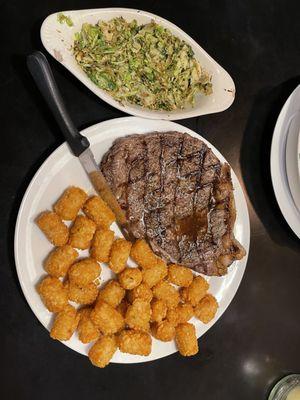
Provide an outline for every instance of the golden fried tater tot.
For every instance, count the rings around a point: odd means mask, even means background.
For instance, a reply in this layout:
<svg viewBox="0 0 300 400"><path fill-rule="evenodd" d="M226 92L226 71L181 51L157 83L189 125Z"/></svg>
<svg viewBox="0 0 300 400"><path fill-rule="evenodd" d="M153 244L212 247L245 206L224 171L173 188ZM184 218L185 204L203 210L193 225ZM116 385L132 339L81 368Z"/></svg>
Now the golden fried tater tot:
<svg viewBox="0 0 300 400"><path fill-rule="evenodd" d="M180 299L178 291L169 283L165 281L160 282L154 286L153 290L153 294L155 298L163 300L166 302L168 308L175 308L178 304Z"/></svg>
<svg viewBox="0 0 300 400"><path fill-rule="evenodd" d="M132 246L130 254L131 258L141 267L145 269L152 267L156 262L157 258L145 240L141 239L135 242Z"/></svg>
<svg viewBox="0 0 300 400"><path fill-rule="evenodd" d="M79 286L85 286L91 283L96 280L99 276L101 272L101 267L96 261L91 258L87 258L73 264L69 269L68 274L70 282Z"/></svg>
<svg viewBox="0 0 300 400"><path fill-rule="evenodd" d="M188 322L193 316L194 315L194 311L192 306L188 303L184 304L185 303L180 303L176 308L168 310L166 318L170 322L175 326L176 326L180 323Z"/></svg>
<svg viewBox="0 0 300 400"><path fill-rule="evenodd" d="M85 203L83 207L83 212L99 226L103 228L109 228L112 223L116 220L115 216L113 212L105 202L98 196L91 196Z"/></svg>
<svg viewBox="0 0 300 400"><path fill-rule="evenodd" d="M97 285L93 282L88 284L84 286L79 286L69 281L66 287L68 291L68 299L79 304L86 305L92 304L97 298L99 291Z"/></svg>
<svg viewBox="0 0 300 400"><path fill-rule="evenodd" d="M188 303L188 292L187 288L182 288L180 291L180 297L182 302L187 303Z"/></svg>
<svg viewBox="0 0 300 400"><path fill-rule="evenodd" d="M86 307L86 308L81 309L79 312L80 318L78 326L78 334L79 340L83 343L89 343L98 339L100 335L100 332L96 326L95 326L90 318L91 308Z"/></svg>
<svg viewBox="0 0 300 400"><path fill-rule="evenodd" d="M78 252L69 245L64 245L56 248L50 253L45 262L45 269L49 275L56 277L63 277L66 275L69 268L71 266L78 256Z"/></svg>
<svg viewBox="0 0 300 400"><path fill-rule="evenodd" d="M125 322L130 328L145 331L149 331L150 327L151 308L149 302L141 299L136 299L128 308L126 313Z"/></svg>
<svg viewBox="0 0 300 400"><path fill-rule="evenodd" d="M108 304L115 308L120 304L125 295L125 291L116 280L110 280L105 286L104 288L100 290L97 301L101 301L102 300Z"/></svg>
<svg viewBox="0 0 300 400"><path fill-rule="evenodd" d="M126 239L119 238L114 241L111 248L109 267L113 272L118 273L122 272L125 268L126 267L126 263L129 257L132 244L131 242L124 240Z"/></svg>
<svg viewBox="0 0 300 400"><path fill-rule="evenodd" d="M176 285L183 287L187 287L192 283L193 279L193 274L191 270L191 269L185 267L180 265L174 264L170 265L169 264L168 274L168 278L170 282Z"/></svg>
<svg viewBox="0 0 300 400"><path fill-rule="evenodd" d="M62 221L58 215L54 212L46 211L38 216L36 223L43 232L51 243L55 246L61 246L65 245L68 241L69 237L69 232L68 228Z"/></svg>
<svg viewBox="0 0 300 400"><path fill-rule="evenodd" d="M121 302L116 308L117 311L121 314L124 319L125 319L126 314L129 304L125 298L121 301Z"/></svg>
<svg viewBox="0 0 300 400"><path fill-rule="evenodd" d="M92 364L97 367L102 368L103 368L108 365L110 361L117 349L117 344L116 340L114 336L102 336L90 349L88 355L89 358Z"/></svg>
<svg viewBox="0 0 300 400"><path fill-rule="evenodd" d="M207 281L201 276L196 276L193 280L189 287L185 288L183 288L181 292L181 296L184 302L189 302L192 306L196 306L199 302L205 295L209 287L209 285Z"/></svg>
<svg viewBox="0 0 300 400"><path fill-rule="evenodd" d="M78 313L75 308L68 304L65 308L56 315L52 328L50 332L50 336L54 339L64 341L69 340L75 331L77 327L80 317Z"/></svg>
<svg viewBox="0 0 300 400"><path fill-rule="evenodd" d="M145 283L141 283L140 285L133 289L127 292L127 297L130 303L131 303L136 299L142 299L146 301L151 302L153 295L151 290L149 286Z"/></svg>
<svg viewBox="0 0 300 400"><path fill-rule="evenodd" d="M131 290L140 285L140 284L142 280L142 275L141 271L137 268L131 268L127 267L118 275L118 279L122 287L127 290Z"/></svg>
<svg viewBox="0 0 300 400"><path fill-rule="evenodd" d="M85 202L87 198L87 194L81 189L73 186L66 189L62 195L55 204L53 208L56 213L64 220L74 220L76 217L80 209Z"/></svg>
<svg viewBox="0 0 300 400"><path fill-rule="evenodd" d="M148 356L151 352L152 340L150 335L146 332L129 329L130 330L123 330L119 335L118 340L119 348L121 352L130 354Z"/></svg>
<svg viewBox="0 0 300 400"><path fill-rule="evenodd" d="M151 322L160 322L164 319L166 318L168 308L166 302L163 300L154 299L151 303L151 311L152 309L151 318Z"/></svg>
<svg viewBox="0 0 300 400"><path fill-rule="evenodd" d="M166 320L163 321L158 323L154 323L152 327L152 335L157 339L166 342L173 340L175 336L175 327L170 321Z"/></svg>
<svg viewBox="0 0 300 400"><path fill-rule="evenodd" d="M120 313L110 305L102 301L97 301L95 308L91 311L90 317L92 321L100 330L104 335L110 335L115 333L119 331L125 327L124 319Z"/></svg>
<svg viewBox="0 0 300 400"><path fill-rule="evenodd" d="M176 311L178 306L174 309L168 309L166 317L166 320L170 322L174 327L178 324L178 320Z"/></svg>
<svg viewBox="0 0 300 400"><path fill-rule="evenodd" d="M194 310L194 315L205 324L209 322L214 318L218 308L218 304L216 299L215 298L215 297L210 294L206 294L195 307Z"/></svg>
<svg viewBox="0 0 300 400"><path fill-rule="evenodd" d="M166 276L167 276L168 270L166 265L162 260L158 259L157 259L155 263L151 267L142 270L143 280L144 284L145 283L151 288L157 284L159 282Z"/></svg>
<svg viewBox="0 0 300 400"><path fill-rule="evenodd" d="M73 247L84 250L89 248L94 235L96 229L96 225L93 221L86 217L82 215L78 215L75 220L70 230L70 235L69 244Z"/></svg>
<svg viewBox="0 0 300 400"><path fill-rule="evenodd" d="M95 259L100 262L108 262L114 238L114 232L108 229L98 228L95 233L90 251L91 256Z"/></svg>
<svg viewBox="0 0 300 400"><path fill-rule="evenodd" d="M64 287L62 282L58 279L54 277L47 276L38 286L38 291L45 305L49 311L54 312L58 312L64 309L68 305L68 301L67 292Z"/></svg>
<svg viewBox="0 0 300 400"><path fill-rule="evenodd" d="M188 303L184 304L180 303L175 309L176 314L177 318L177 324L187 322L193 317L194 313L193 307Z"/></svg>
<svg viewBox="0 0 300 400"><path fill-rule="evenodd" d="M195 327L193 324L189 323L186 322L178 325L175 330L175 340L179 351L181 355L186 356L190 356L195 355L198 351L198 344L196 334Z"/></svg>

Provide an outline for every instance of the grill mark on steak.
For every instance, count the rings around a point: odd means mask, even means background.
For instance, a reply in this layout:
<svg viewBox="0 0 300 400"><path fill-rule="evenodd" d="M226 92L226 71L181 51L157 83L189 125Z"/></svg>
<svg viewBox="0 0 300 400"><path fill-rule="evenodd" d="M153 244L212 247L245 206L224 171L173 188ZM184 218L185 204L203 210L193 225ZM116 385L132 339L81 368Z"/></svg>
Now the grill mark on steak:
<svg viewBox="0 0 300 400"><path fill-rule="evenodd" d="M179 251L175 229L175 218L174 214L175 200L175 194L178 177L178 158L181 146L176 133L170 133L168 136L161 135L162 153L163 167L162 169L163 177L161 189L162 189L161 194L163 206L160 210L160 222L165 228L163 240L161 247L166 260L175 262L179 257Z"/></svg>
<svg viewBox="0 0 300 400"><path fill-rule="evenodd" d="M207 231L203 238L199 237L197 238L198 244L198 254L201 261L201 265L200 269L206 274L211 275L210 271L213 267L214 264L210 261L212 258L212 253L216 259L220 254L218 243L214 239L214 234L213 230L215 225L220 223L213 220L214 207L215 203L215 199L213 195L213 188L219 178L220 172L220 162L209 149L205 154L202 166L200 181L200 187L203 188L209 187L208 196L206 199L206 204L202 204L206 207L201 210L201 213L207 213ZM200 267L196 267L196 269Z"/></svg>
<svg viewBox="0 0 300 400"><path fill-rule="evenodd" d="M182 156L183 146L183 141L184 141L183 137L181 137L178 151L176 161L176 182L174 191L174 195L173 214L173 225L175 228L176 224L176 211L177 197L177 193L179 184L180 176L180 169L181 169L179 161L180 160ZM182 258L182 254L179 240L177 240L177 245L178 259L181 260Z"/></svg>
<svg viewBox="0 0 300 400"><path fill-rule="evenodd" d="M161 133L156 132L143 135L133 135L117 140L103 159L101 168L112 190L116 195L121 207L126 210L131 232L137 238L146 238L154 252L169 262L180 263L208 275L222 275L226 273L229 265L235 260L240 259L245 255L245 250L234 237L233 230L236 213L229 164L222 164L205 143L186 134L175 132Z"/></svg>
<svg viewBox="0 0 300 400"><path fill-rule="evenodd" d="M206 207L202 207L204 208L200 210L197 209L196 205L196 201L198 193L201 188L201 178L203 170L207 152L207 148L203 146L203 149L200 155L199 164L199 171L197 175L197 186L196 190L194 194L193 205L193 211L194 215L198 215L202 216L206 213L207 215L208 206L211 196L211 192L209 193L209 197L207 198L207 202ZM197 236L197 244L202 237L206 238L207 233L207 229L209 229L208 223L207 222L208 218L206 218L206 231L200 230L198 235ZM196 248L200 261L201 259L201 253L198 245ZM206 273L206 267L207 266L203 265L203 269Z"/></svg>
<svg viewBox="0 0 300 400"><path fill-rule="evenodd" d="M198 259L196 239L197 239L197 233L203 221L195 213L194 200L198 185L198 173L202 173L199 167L203 153L205 154L207 148L205 144L195 139L191 142L187 142L188 145L183 146L180 176L181 183L186 171L189 171L188 185L186 191L181 188L180 197L181 195L180 201L177 201L176 225L177 227L177 236L180 252L180 262L183 264L190 264L192 259ZM178 208L180 208L182 212L178 213Z"/></svg>
<svg viewBox="0 0 300 400"><path fill-rule="evenodd" d="M145 148L143 142L137 137L135 137L134 142L129 146L125 144L128 152L127 165L129 165L127 195L127 202L128 206L127 211L127 217L130 222L134 236L139 237L143 236L144 214L144 200L145 180L144 178L145 174L145 166L144 162L145 156Z"/></svg>
<svg viewBox="0 0 300 400"><path fill-rule="evenodd" d="M163 156L162 140L160 136L158 136L159 150L159 169L158 173L159 181L159 187L158 191L159 195L159 199L157 207L157 212L153 213L154 219L155 217L156 228L154 232L153 243L156 246L163 248L163 239L165 231L165 226L161 224L161 220L160 213L161 215L161 210L163 207L163 203L161 193L162 195L163 179Z"/></svg>
<svg viewBox="0 0 300 400"><path fill-rule="evenodd" d="M144 199L144 206L145 210L144 219L144 225L145 235L153 240L159 233L160 224L159 223L159 211L161 198L160 193L160 167L159 162L161 151L159 134L155 133L145 137L145 141L147 157L147 163L145 168L146 172L146 183Z"/></svg>

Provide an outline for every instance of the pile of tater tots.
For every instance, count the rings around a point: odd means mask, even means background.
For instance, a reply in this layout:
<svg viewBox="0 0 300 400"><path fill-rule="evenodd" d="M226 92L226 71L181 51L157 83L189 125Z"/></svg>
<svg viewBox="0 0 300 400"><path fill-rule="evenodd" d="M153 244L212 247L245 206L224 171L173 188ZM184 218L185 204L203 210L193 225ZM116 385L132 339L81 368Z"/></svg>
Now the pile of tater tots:
<svg viewBox="0 0 300 400"><path fill-rule="evenodd" d="M91 343L88 355L93 365L102 368L108 365L117 349L124 353L146 356L151 353L152 337L165 342L175 340L179 352L184 356L193 356L199 351L194 324L187 322L194 316L205 324L213 319L219 305L212 295L207 293L209 286L206 280L200 276L194 276L190 269L180 265L168 265L155 255L145 240L138 240L133 244L122 238L116 238L110 227L115 220L113 212L99 196L88 197L85 191L77 187L68 187L53 207L53 211L45 211L37 217L37 224L49 240L55 247L46 259L44 267L48 275L38 284L38 291L45 305L50 312L56 313L50 336L54 339L68 341L76 330L80 341L84 343ZM107 282L99 290L102 268L110 268L115 274L115 278ZM79 258L78 250L89 250L89 258ZM127 263L129 256L138 266L130 268ZM62 221L72 221L70 228ZM78 305L74 307L69 301Z"/></svg>

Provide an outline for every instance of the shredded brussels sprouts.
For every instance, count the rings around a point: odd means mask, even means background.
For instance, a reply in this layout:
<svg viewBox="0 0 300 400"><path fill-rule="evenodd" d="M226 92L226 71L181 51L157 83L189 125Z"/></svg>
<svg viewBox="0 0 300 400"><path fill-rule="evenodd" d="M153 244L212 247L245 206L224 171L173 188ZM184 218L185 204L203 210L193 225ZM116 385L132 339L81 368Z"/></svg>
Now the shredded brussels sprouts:
<svg viewBox="0 0 300 400"><path fill-rule="evenodd" d="M200 92L207 95L212 93L211 77L201 67L189 45L175 36L168 30L154 22L144 25L138 25L136 20L128 22L121 17L106 22L100 21L95 26L84 22L80 32L76 32L73 50L76 61L94 83L111 94L113 98L122 103L130 102L152 110L165 110L169 111L183 108L188 104L194 104L196 94Z"/></svg>
<svg viewBox="0 0 300 400"><path fill-rule="evenodd" d="M72 19L68 16L67 16L62 13L58 13L57 18L58 22L61 24L65 23L70 27L72 27L74 25Z"/></svg>

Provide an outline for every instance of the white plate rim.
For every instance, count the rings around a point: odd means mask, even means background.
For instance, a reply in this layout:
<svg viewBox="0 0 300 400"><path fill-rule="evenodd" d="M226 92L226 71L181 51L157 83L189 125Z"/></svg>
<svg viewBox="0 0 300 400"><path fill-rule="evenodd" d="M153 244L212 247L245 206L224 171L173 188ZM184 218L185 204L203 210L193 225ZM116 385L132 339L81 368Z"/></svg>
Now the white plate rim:
<svg viewBox="0 0 300 400"><path fill-rule="evenodd" d="M239 191L241 195L240 199L243 204L244 220L243 232L245 241L242 243L246 251L246 256L240 261L235 262L230 268L235 268L235 272L237 276L233 290L231 295L227 294L228 299L226 305L209 324L206 324L204 330L200 336L197 335L198 339L206 333L219 319L224 313L234 298L237 292L245 271L249 254L250 240L250 223L248 209L246 199L243 190L233 169L231 168L232 179L235 181L235 192ZM39 176L51 158L64 150L70 151L65 141L49 155L36 172L26 190L21 203L18 214L15 227L14 244L14 251L16 268L19 282L26 300L31 309L41 324L47 329L40 317L35 311L35 306L31 300L28 290L23 283L21 274L22 270L20 257L19 234L23 211L31 190ZM123 117L97 123L81 131L82 134L88 137L96 130L103 128L112 124L119 123L123 125L134 120L137 122L142 121L153 122L160 122L153 120L146 120L139 117ZM222 161L227 161L217 149L213 145L200 135L190 129L171 121L161 121L169 124L175 130L182 130L202 140L211 147L216 156ZM154 358L132 356L135 358L124 361L119 361L116 363L129 363L127 364L153 361L171 355L177 351L173 351L168 354ZM68 345L68 342L60 342L80 354L84 354Z"/></svg>
<svg viewBox="0 0 300 400"><path fill-rule="evenodd" d="M287 223L295 234L300 238L300 213L296 207L290 191L286 170L286 162L285 158L286 152L286 141L288 132L289 114L289 108L291 104L291 101L296 91L300 89L300 85L295 88L286 101L280 112L275 126L271 145L270 164L271 178L275 196L281 212Z"/></svg>
<svg viewBox="0 0 300 400"><path fill-rule="evenodd" d="M291 195L295 205L298 211L300 211L300 190L299 169L298 171L299 161L298 147L300 120L300 109L291 115L289 119L289 123L287 129L285 156L285 163L287 178Z"/></svg>
<svg viewBox="0 0 300 400"><path fill-rule="evenodd" d="M236 89L233 79L225 69L219 64L192 38L180 28L171 22L159 16L149 12L141 10L128 8L111 7L111 8L88 9L60 11L49 15L43 22L40 31L41 40L46 50L59 62L66 68L97 96L112 106L124 112L135 116L152 119L177 120L224 111L231 106L235 98ZM197 49L207 59L222 78L223 93L223 100L219 99L220 106L213 110L205 110L204 106L193 108L185 111L177 110L173 112L153 111L133 106L129 104L122 105L114 99L106 92L97 87L84 73L63 60L56 56L56 47L53 46L55 37L52 35L58 35L52 24L57 20L56 15L61 12L74 18L79 15L89 15L100 12L104 13L131 14L136 17L141 16L153 19L170 29L174 31L191 45L193 49ZM61 54L66 54L66 50L62 45L59 50ZM64 29L63 25L60 30Z"/></svg>
<svg viewBox="0 0 300 400"><path fill-rule="evenodd" d="M298 138L297 148L297 152L298 168L298 172L299 184L300 186L300 127L299 129Z"/></svg>

